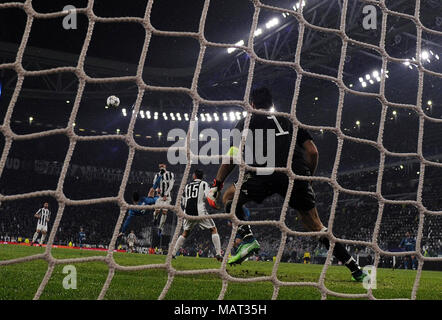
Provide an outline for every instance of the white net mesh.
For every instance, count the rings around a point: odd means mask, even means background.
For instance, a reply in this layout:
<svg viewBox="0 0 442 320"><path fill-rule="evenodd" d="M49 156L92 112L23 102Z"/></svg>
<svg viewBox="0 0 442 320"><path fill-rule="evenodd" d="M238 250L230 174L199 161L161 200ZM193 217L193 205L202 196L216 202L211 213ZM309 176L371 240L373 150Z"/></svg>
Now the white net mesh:
<svg viewBox="0 0 442 320"><path fill-rule="evenodd" d="M426 166L442 167L440 163L427 160L423 155L422 146L424 131L424 121L442 123L441 119L433 118L424 113L422 103L423 81L426 74L442 79L442 74L426 69L419 58L412 62L417 68L419 75L418 89L416 104L401 104L388 101L385 96L385 72L381 77L379 93L368 93L352 90L343 83L343 73L348 43L376 51L382 56L382 69L387 70L387 62L405 63L405 59L392 58L385 49L386 28L388 15L404 18L415 24L417 29L416 56L421 56L422 32L442 36L442 32L426 28L420 19L420 0L416 0L414 15L388 10L384 0L362 0L368 4L374 4L382 10L382 29L381 38L378 46L351 39L345 32L348 0L343 0L339 29L319 27L306 21L302 13L302 6L296 11L266 5L257 0L252 1L254 6L253 21L246 46L209 42L203 34L210 1L206 0L202 12L198 32L168 32L155 29L149 20L154 0L148 3L144 17L102 18L93 12L94 0L89 0L86 8L77 9L77 13L87 16L89 22L86 36L76 67L55 68L41 71L26 71L22 65L23 57L34 19L46 19L66 16L67 12L41 13L34 11L31 0L21 3L12 2L0 4L0 8L21 8L27 15L26 28L14 63L0 64L0 70L9 69L17 72L17 83L0 130L6 139L0 161L0 174L2 173L13 141L26 140L61 134L69 138L69 146L55 191L43 191L6 196L0 195L1 202L41 196L53 196L58 202L58 211L48 241L45 253L6 261L0 261L0 265L9 265L42 259L48 262L48 269L34 297L39 299L52 275L56 265L62 264L97 261L105 262L110 270L98 298L104 299L116 270L131 271L150 269L165 269L168 274L168 280L159 297L163 300L177 275L216 274L223 280L218 299L224 299L229 282L271 282L274 288L272 299L277 299L281 286L304 286L316 288L320 291L322 300L329 295L350 298L364 298L375 299L371 288L365 294L347 294L331 291L325 284L325 276L331 261L333 249L336 242L370 247L375 253L374 266L378 265L381 256L403 256L414 254L419 262L416 276L410 299L416 299L424 261L442 261L442 258L424 257L421 249L424 221L427 215L441 215L442 211L430 211L422 203L422 193ZM133 138L134 126L145 91L184 93L193 99L192 119L196 117L200 104L212 106L238 105L248 112L244 128L249 126L251 113L269 113L253 110L248 101L251 89L255 65L259 63L293 68L297 73L295 91L290 113L273 113L290 119L295 124L289 155L289 164L293 155L298 127L313 130L322 130L334 133L339 140L331 178L297 176L289 167L275 169L288 174L289 186L279 221L248 221L249 225L271 225L280 229L282 234L281 241L271 275L244 279L231 276L226 270L226 256L219 269L192 270L180 271L171 266L171 249L165 263L135 266L120 266L114 259L113 253L118 234L126 211L130 208L141 208L125 203L124 192L136 151L167 152L167 148L142 147ZM34 134L18 135L13 132L10 125L14 108L21 91L25 77L55 74L61 72L71 72L77 76L79 83L77 95L67 127ZM129 154L118 196L89 200L71 200L64 195L63 185L74 150L78 141L97 141L102 140L121 140L129 146ZM120 208L120 214L106 256L71 259L56 259L52 254L52 245L66 206L86 205L98 203L117 203ZM96 22L107 23L129 22L140 24L147 31L136 76L105 78L91 78L84 70L85 60ZM127 133L123 135L91 136L79 136L74 131L74 125L82 96L87 83L105 83L110 82L133 82L137 84L138 94ZM143 81L142 73L152 35L194 38L199 41L200 49L191 88L149 86ZM244 99L237 101L211 101L202 98L196 91L206 47L233 48L243 49L251 57ZM295 232L284 223L288 207L288 202L295 179L326 182L334 188L333 199L327 232ZM279 280L277 274L287 237L292 236L308 236L327 235L330 240L330 248L318 282L286 282ZM253 48L254 36L261 9L270 10L280 14L288 12L298 20L299 30L295 62L289 62L268 60L258 57ZM339 239L333 235L333 226L338 198L341 192L356 195L368 196L376 198L380 207L371 241L358 241ZM302 76L332 81L339 89L339 100L335 126L311 126L303 124L296 118L296 109ZM372 146L380 151L379 173L375 193L342 188L336 180L344 140ZM394 253L382 250L378 245L378 239L384 204L412 205L419 210L419 220L415 252ZM303 70L300 61L305 27L322 32L334 34L342 39L342 45L337 78ZM382 105L381 121L377 141L356 138L345 134L340 128L345 94L349 94L377 98ZM386 156L418 158L420 165L420 173L416 200L387 200L381 193L382 178ZM383 134L388 106L413 110L419 115L418 153L397 153L388 151L383 145ZM197 220L204 217L186 216L179 205L191 166L189 160L178 191L177 205L161 206L175 212L179 219L170 247L175 246L184 218ZM238 226L247 222L236 219L234 215L236 205L245 170L254 170L242 161L240 167L239 182L230 214L213 214L213 218L227 218L233 221L232 233L226 252L230 252ZM188 160L200 158L191 153L188 142L185 149ZM189 143L193 128L192 121L186 138ZM154 206L142 206L151 210Z"/></svg>

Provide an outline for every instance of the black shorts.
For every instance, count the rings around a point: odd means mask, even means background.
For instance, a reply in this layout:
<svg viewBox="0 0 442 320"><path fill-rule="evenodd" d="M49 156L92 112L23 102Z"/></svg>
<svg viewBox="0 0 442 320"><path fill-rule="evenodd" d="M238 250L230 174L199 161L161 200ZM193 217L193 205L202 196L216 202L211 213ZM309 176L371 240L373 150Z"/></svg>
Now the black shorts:
<svg viewBox="0 0 442 320"><path fill-rule="evenodd" d="M285 198L286 198L289 181L288 176L284 173L276 172L271 175L256 175L250 172L244 174L244 180L241 189L239 202L243 204L249 201L253 201L258 203L262 203L267 198L274 194L278 194ZM289 202L289 206L297 210L307 211L315 207L315 194L311 186L310 182L301 180L295 180Z"/></svg>

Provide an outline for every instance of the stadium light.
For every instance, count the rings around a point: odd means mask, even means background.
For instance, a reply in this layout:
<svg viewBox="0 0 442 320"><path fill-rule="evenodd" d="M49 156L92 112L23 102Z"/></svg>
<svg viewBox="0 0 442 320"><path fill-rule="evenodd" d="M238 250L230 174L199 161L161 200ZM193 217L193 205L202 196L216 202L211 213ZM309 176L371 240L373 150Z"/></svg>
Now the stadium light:
<svg viewBox="0 0 442 320"><path fill-rule="evenodd" d="M35 119L31 116L30 118L29 116L29 123L32 124L33 120Z"/></svg>
<svg viewBox="0 0 442 320"><path fill-rule="evenodd" d="M300 9L301 4L303 8L306 4L307 3L303 0L304 1L297 2L293 8L295 10Z"/></svg>
<svg viewBox="0 0 442 320"><path fill-rule="evenodd" d="M227 113L224 112L223 115L223 119L224 121L228 121Z"/></svg>
<svg viewBox="0 0 442 320"><path fill-rule="evenodd" d="M161 137L162 136L162 132L158 132L158 136Z"/></svg>
<svg viewBox="0 0 442 320"><path fill-rule="evenodd" d="M127 115L127 112L125 108L123 108L122 111L124 117L128 116Z"/></svg>
<svg viewBox="0 0 442 320"><path fill-rule="evenodd" d="M236 112L235 115L236 113L236 118L237 120L241 120L241 112Z"/></svg>
<svg viewBox="0 0 442 320"><path fill-rule="evenodd" d="M320 99L317 97L315 97L314 100L317 101Z"/></svg>
<svg viewBox="0 0 442 320"><path fill-rule="evenodd" d="M395 117L397 115L397 111L393 111L392 113Z"/></svg>
<svg viewBox="0 0 442 320"><path fill-rule="evenodd" d="M266 28L268 29L272 28L277 25L279 24L279 20L278 18L274 18L270 20L266 23Z"/></svg>
<svg viewBox="0 0 442 320"><path fill-rule="evenodd" d="M379 77L379 73L376 69L375 72L374 70L372 74L374 78L378 78Z"/></svg>
<svg viewBox="0 0 442 320"><path fill-rule="evenodd" d="M262 33L262 29L261 28L257 28L254 33L254 35L255 37L261 35Z"/></svg>
<svg viewBox="0 0 442 320"><path fill-rule="evenodd" d="M362 82L362 87L366 88L365 87L367 86L367 83L366 82Z"/></svg>
<svg viewBox="0 0 442 320"><path fill-rule="evenodd" d="M116 133L119 134L120 134L120 129L116 129Z"/></svg>
<svg viewBox="0 0 442 320"><path fill-rule="evenodd" d="M432 106L432 102L433 101L429 100L427 101L427 105Z"/></svg>
<svg viewBox="0 0 442 320"><path fill-rule="evenodd" d="M366 74L365 77L366 80L369 80L371 78L369 74Z"/></svg>
<svg viewBox="0 0 442 320"><path fill-rule="evenodd" d="M142 110L140 110L140 115L143 120L145 117L144 111Z"/></svg>
<svg viewBox="0 0 442 320"><path fill-rule="evenodd" d="M360 126L360 121L358 119L356 122L357 127L358 126Z"/></svg>
<svg viewBox="0 0 442 320"><path fill-rule="evenodd" d="M189 121L189 117L188 113L185 113L184 116L186 121Z"/></svg>
<svg viewBox="0 0 442 320"><path fill-rule="evenodd" d="M205 122L206 119L204 114L200 114L201 121L204 122Z"/></svg>
<svg viewBox="0 0 442 320"><path fill-rule="evenodd" d="M429 59L429 55L428 51L422 51L421 56L422 59L427 60Z"/></svg>
<svg viewBox="0 0 442 320"><path fill-rule="evenodd" d="M212 120L212 118L210 114L208 113L206 113L206 118L208 122L211 122Z"/></svg>
<svg viewBox="0 0 442 320"><path fill-rule="evenodd" d="M365 81L364 80L362 77L359 77L359 80L361 83Z"/></svg>
<svg viewBox="0 0 442 320"><path fill-rule="evenodd" d="M275 112L275 108L273 105L270 109L270 112Z"/></svg>
<svg viewBox="0 0 442 320"><path fill-rule="evenodd" d="M237 48L229 48L228 47L227 52L230 54L237 50ZM234 44L238 46L243 46L244 44L244 40L241 40L236 43Z"/></svg>
<svg viewBox="0 0 442 320"><path fill-rule="evenodd" d="M234 112L230 112L229 114L231 123L232 122L235 121L235 116Z"/></svg>
<svg viewBox="0 0 442 320"><path fill-rule="evenodd" d="M247 115L247 114L246 110L245 112L244 110L242 114L245 119Z"/></svg>

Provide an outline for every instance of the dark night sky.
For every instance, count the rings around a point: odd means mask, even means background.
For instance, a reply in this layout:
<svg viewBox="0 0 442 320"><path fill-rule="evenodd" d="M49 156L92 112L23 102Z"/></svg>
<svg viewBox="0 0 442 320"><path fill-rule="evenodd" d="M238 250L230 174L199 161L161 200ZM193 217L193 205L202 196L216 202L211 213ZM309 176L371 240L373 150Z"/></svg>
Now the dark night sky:
<svg viewBox="0 0 442 320"><path fill-rule="evenodd" d="M137 63L144 39L144 30L141 25L125 23L97 23L94 32L88 55L103 58L132 63ZM217 0L211 1L207 17L205 29L205 36L210 41L217 42L236 43L240 38L245 38L250 28L253 14L253 4L248 0ZM66 30L62 28L62 18L52 19L38 19L34 21L29 42L31 46L78 54L81 49L87 27L87 18L83 15L78 16L78 30ZM168 31L197 31L203 7L204 1L200 0L184 1L180 0L157 1L153 5L151 17L152 24L158 29ZM199 43L195 39L187 38L177 38L153 36L150 44L147 65L155 67L188 67L194 65L199 51ZM148 0L132 0L124 2L112 0L96 0L93 11L99 16L105 17L128 16L143 17ZM17 43L21 41L27 15L20 9L0 10L0 41L13 42ZM87 0L33 0L33 6L36 11L45 13L59 11L66 5L70 4L80 8L87 5ZM269 12L263 11L263 18Z"/></svg>

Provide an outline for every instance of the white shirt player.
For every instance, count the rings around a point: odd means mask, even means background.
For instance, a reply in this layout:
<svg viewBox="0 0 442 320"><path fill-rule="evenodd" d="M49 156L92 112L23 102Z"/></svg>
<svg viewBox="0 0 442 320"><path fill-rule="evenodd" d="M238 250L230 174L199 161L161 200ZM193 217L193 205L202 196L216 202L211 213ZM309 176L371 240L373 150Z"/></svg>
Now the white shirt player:
<svg viewBox="0 0 442 320"><path fill-rule="evenodd" d="M182 205L184 206L184 210L186 214L196 216L201 216L208 215L208 213L205 205L205 201L210 189L208 183L199 179L194 179L193 181L187 184L184 190L184 194L182 200ZM215 227L215 224L212 218L208 218L203 220L190 220L184 219L184 230L188 230L192 229L194 225L199 224L201 229L210 229Z"/></svg>
<svg viewBox="0 0 442 320"><path fill-rule="evenodd" d="M37 225L37 231L40 231L47 232L48 224L48 222L50 218L51 213L50 210L44 207L38 210L35 215L38 215L39 217Z"/></svg>
<svg viewBox="0 0 442 320"><path fill-rule="evenodd" d="M175 178L173 173L169 171L165 171L164 173L158 172L155 176L153 182L154 183L156 182L159 176L162 176L159 186L159 190L158 195L161 197L165 197L170 198L171 196L171 192L174 184Z"/></svg>
<svg viewBox="0 0 442 320"><path fill-rule="evenodd" d="M127 239L128 243L133 245L137 239L134 233L130 233L127 237Z"/></svg>

